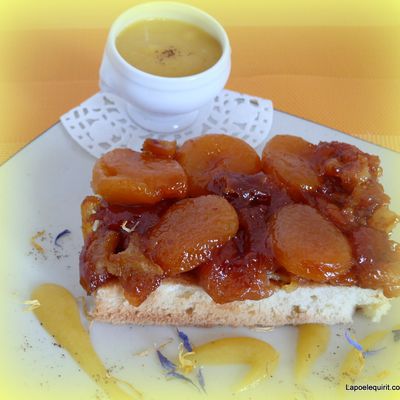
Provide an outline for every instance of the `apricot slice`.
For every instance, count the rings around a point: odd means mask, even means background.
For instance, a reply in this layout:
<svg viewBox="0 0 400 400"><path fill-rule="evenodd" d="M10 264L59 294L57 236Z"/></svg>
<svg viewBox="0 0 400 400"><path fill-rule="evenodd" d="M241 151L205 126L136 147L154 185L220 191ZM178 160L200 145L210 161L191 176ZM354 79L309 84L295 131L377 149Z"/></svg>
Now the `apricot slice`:
<svg viewBox="0 0 400 400"><path fill-rule="evenodd" d="M151 155L136 152L129 149L116 149L102 156L96 163L93 170L92 186L94 191L105 199L108 203L129 205L138 204L154 204L164 199L175 198L185 198L187 191L187 178L184 171L176 160L157 158Z"/></svg>
<svg viewBox="0 0 400 400"><path fill-rule="evenodd" d="M212 250L222 245L235 235L238 229L238 217L235 210L224 198L212 195L182 200L171 206L161 218L159 222L150 232L147 247L153 261L160 265L169 275L175 275L192 269L210 258Z"/></svg>
<svg viewBox="0 0 400 400"><path fill-rule="evenodd" d="M143 147L143 151L148 152L157 157L164 158L174 158L176 151L176 141L170 141L151 139L149 138L144 140Z"/></svg>
<svg viewBox="0 0 400 400"><path fill-rule="evenodd" d="M208 134L186 141L177 152L176 159L182 166L188 176L189 184L189 196L197 196L208 193L207 186L212 178L214 173L221 170L248 174L253 174L261 171L261 163L259 157L254 149L243 140L223 134Z"/></svg>
<svg viewBox="0 0 400 400"><path fill-rule="evenodd" d="M248 253L244 256L239 254L238 250L232 240L218 250L212 259L200 265L196 270L198 282L216 303L221 304L234 301L251 300L257 300L268 297L275 291L277 285L270 281L268 272L271 272L272 261L262 254Z"/></svg>
<svg viewBox="0 0 400 400"><path fill-rule="evenodd" d="M284 135L279 135L272 138L266 145L263 150L262 157L262 167L265 173L273 175L286 186L293 198L301 197L301 191L315 191L320 184L317 173L314 171L310 162L310 158L315 146L299 137Z"/></svg>
<svg viewBox="0 0 400 400"><path fill-rule="evenodd" d="M350 246L347 239L335 225L321 216L316 210L309 206L300 204L293 204L281 208L273 218L271 229L273 252L277 260L285 269L294 274L307 279L318 282L324 282L337 276L346 274L352 266L352 255Z"/></svg>

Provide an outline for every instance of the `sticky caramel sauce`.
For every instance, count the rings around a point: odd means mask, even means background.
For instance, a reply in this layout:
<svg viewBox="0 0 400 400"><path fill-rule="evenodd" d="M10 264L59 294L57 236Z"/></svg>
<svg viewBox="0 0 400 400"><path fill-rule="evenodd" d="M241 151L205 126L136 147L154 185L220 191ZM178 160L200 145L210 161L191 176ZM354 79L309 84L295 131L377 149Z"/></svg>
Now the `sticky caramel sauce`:
<svg viewBox="0 0 400 400"><path fill-rule="evenodd" d="M33 311L43 327L54 339L58 344L64 348L79 365L111 399L121 400L136 399L141 397L140 393L130 386L131 393L129 394L121 389L118 385L118 380L109 374L93 347L88 333L82 325L76 301L69 291L62 287L54 284L44 284L34 289L31 297L40 301L40 306Z"/></svg>

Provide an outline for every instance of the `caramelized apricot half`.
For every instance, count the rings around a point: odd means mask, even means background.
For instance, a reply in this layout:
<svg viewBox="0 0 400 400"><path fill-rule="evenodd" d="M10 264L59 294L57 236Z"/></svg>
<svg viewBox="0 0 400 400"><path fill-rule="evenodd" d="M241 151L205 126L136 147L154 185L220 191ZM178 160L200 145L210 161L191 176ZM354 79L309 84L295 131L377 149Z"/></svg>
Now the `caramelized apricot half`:
<svg viewBox="0 0 400 400"><path fill-rule="evenodd" d="M220 304L234 301L251 300L257 300L268 297L272 295L277 286L269 279L272 261L267 259L264 255L254 253L240 254L233 240L231 240L221 248L217 250L213 258L199 266L196 270L199 285L206 291L215 302Z"/></svg>
<svg viewBox="0 0 400 400"><path fill-rule="evenodd" d="M174 158L176 151L176 141L170 141L160 140L148 138L144 140L143 147L143 151L150 153L156 157L167 158Z"/></svg>
<svg viewBox="0 0 400 400"><path fill-rule="evenodd" d="M170 275L175 275L193 269L211 257L211 251L225 243L237 233L239 223L237 213L225 198L214 195L209 195L182 200L171 206L161 218L159 222L150 232L147 247L153 261L158 264Z"/></svg>
<svg viewBox="0 0 400 400"><path fill-rule="evenodd" d="M312 152L315 146L299 137L284 135L279 135L272 138L266 145L263 150L262 157L262 167L265 173L273 175L286 186L290 194L295 198L301 198L301 191L314 191L319 185L319 181L317 173L313 169L309 160Z"/></svg>
<svg viewBox="0 0 400 400"><path fill-rule="evenodd" d="M208 134L186 141L177 152L176 159L182 166L188 176L189 184L189 195L194 197L208 193L207 186L216 171L227 171L248 174L253 174L261 171L261 163L259 157L256 152L252 147L242 140L234 137L222 134Z"/></svg>
<svg viewBox="0 0 400 400"><path fill-rule="evenodd" d="M352 252L347 239L335 225L321 216L316 210L309 206L300 204L293 204L281 208L273 218L271 230L274 255L279 263L288 271L298 276L317 282L324 282L338 276L346 274L350 270L352 263Z"/></svg>
<svg viewBox="0 0 400 400"><path fill-rule="evenodd" d="M175 198L185 198L187 191L187 178L185 172L176 160L157 158L148 154L140 153L127 149L116 149L102 156L95 164L93 171L92 185L94 192L102 196L108 203L129 205L138 204L154 204L164 199Z"/></svg>

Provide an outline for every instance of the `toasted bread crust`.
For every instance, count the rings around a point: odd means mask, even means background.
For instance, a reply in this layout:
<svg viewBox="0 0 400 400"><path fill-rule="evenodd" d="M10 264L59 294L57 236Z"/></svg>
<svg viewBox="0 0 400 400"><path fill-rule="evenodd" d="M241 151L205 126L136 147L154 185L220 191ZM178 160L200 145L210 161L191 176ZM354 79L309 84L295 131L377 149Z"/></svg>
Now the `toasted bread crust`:
<svg viewBox="0 0 400 400"><path fill-rule="evenodd" d="M138 307L131 306L124 297L122 288L116 283L106 285L98 289L95 295L95 305L91 314L95 320L117 324L196 326L208 327L212 326L253 327L263 327L312 323L336 324L341 323L351 323L355 310L360 309L370 318L376 322L390 309L390 301L383 295L381 291L356 287L317 285L301 286L289 293L284 290L279 290L268 298L256 301L250 300L219 304L215 303L203 289L186 280L173 278L165 280L158 289L154 292Z"/></svg>

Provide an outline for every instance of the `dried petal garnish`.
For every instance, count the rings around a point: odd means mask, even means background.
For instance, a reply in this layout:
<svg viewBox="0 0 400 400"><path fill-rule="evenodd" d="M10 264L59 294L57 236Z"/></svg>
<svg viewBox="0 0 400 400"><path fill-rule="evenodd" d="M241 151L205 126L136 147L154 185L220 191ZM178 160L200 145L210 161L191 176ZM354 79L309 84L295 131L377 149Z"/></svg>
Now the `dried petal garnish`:
<svg viewBox="0 0 400 400"><path fill-rule="evenodd" d="M179 369L186 373L191 373L195 368L196 370L196 365L194 361L188 357L194 356L195 352L193 351L193 347L187 335L182 331L177 328L177 332L181 342L179 345L179 355L178 353ZM205 383L201 368L197 368L196 377L201 388L205 393ZM185 348L186 352L183 352Z"/></svg>
<svg viewBox="0 0 400 400"><path fill-rule="evenodd" d="M36 238L37 239L44 236L45 232L45 230L37 232L34 236L31 237L31 244L39 253L44 254L45 252L44 248L39 244L36 242Z"/></svg>
<svg viewBox="0 0 400 400"><path fill-rule="evenodd" d="M191 373L195 367L193 360L186 358L195 354L193 351L189 352L185 352L183 343L179 343L179 352L178 357L179 365L179 369L186 374Z"/></svg>
<svg viewBox="0 0 400 400"><path fill-rule="evenodd" d="M392 330L393 336L393 340L396 342L400 340L400 329L394 329L396 330Z"/></svg>
<svg viewBox="0 0 400 400"><path fill-rule="evenodd" d="M157 353L161 366L167 371L166 376L180 379L190 383L194 386L199 390L199 388L194 384L192 380L180 373L176 371L177 367L177 366L166 357L158 350L157 349Z"/></svg>
<svg viewBox="0 0 400 400"><path fill-rule="evenodd" d="M199 390L199 389L195 383L189 378L175 371L171 371L166 374L168 377L172 377L180 379L190 383Z"/></svg>
<svg viewBox="0 0 400 400"><path fill-rule="evenodd" d="M375 349L376 350L363 351L363 356L365 357L376 354L377 353L385 349L387 347L381 347L383 348Z"/></svg>
<svg viewBox="0 0 400 400"><path fill-rule="evenodd" d="M190 383L200 391L199 385L205 393L205 381L201 369L197 368L193 357L195 353L188 337L184 332L177 329L177 332L180 340L177 364L174 363L162 354L158 346L157 353L161 366L166 372L166 376L180 379ZM191 373L196 369L196 376L199 386L198 386L188 377L186 375Z"/></svg>
<svg viewBox="0 0 400 400"><path fill-rule="evenodd" d="M371 350L373 351L368 350L385 338L385 337L390 331L385 330L381 331L373 332L360 341L361 343L356 342L357 347L349 351L342 364L340 371L340 382L350 381L354 381L360 376L364 369L366 364L366 359L368 355L374 354L383 349ZM350 336L345 334L346 338Z"/></svg>
<svg viewBox="0 0 400 400"><path fill-rule="evenodd" d="M166 357L158 350L157 349L157 354L161 365L166 371L173 372L171 371L176 371L177 366Z"/></svg>
<svg viewBox="0 0 400 400"><path fill-rule="evenodd" d="M198 368L196 376L200 386L204 393L206 393L205 384L204 375L203 377L202 371L202 367Z"/></svg>
<svg viewBox="0 0 400 400"><path fill-rule="evenodd" d="M35 299L31 300L28 300L23 302L23 304L27 306L24 311L29 312L34 310L40 307L41 304L40 304L39 300Z"/></svg>
<svg viewBox="0 0 400 400"><path fill-rule="evenodd" d="M361 344L359 343L354 339L350 337L349 329L345 331L345 336L348 342L357 350L361 352L363 357L367 357L368 356L373 355L385 349L385 347L373 350L364 350Z"/></svg>
<svg viewBox="0 0 400 400"><path fill-rule="evenodd" d="M71 234L71 231L67 229L64 230L57 235L55 239L54 244L59 247L62 247L58 242L63 236Z"/></svg>
<svg viewBox="0 0 400 400"><path fill-rule="evenodd" d="M346 330L345 333L345 337L350 344L356 349L362 352L363 350L362 346L356 340L351 338L349 330Z"/></svg>
<svg viewBox="0 0 400 400"><path fill-rule="evenodd" d="M188 353L193 351L192 346L187 335L182 331L180 331L177 327L177 331L178 335L182 342L184 347Z"/></svg>

